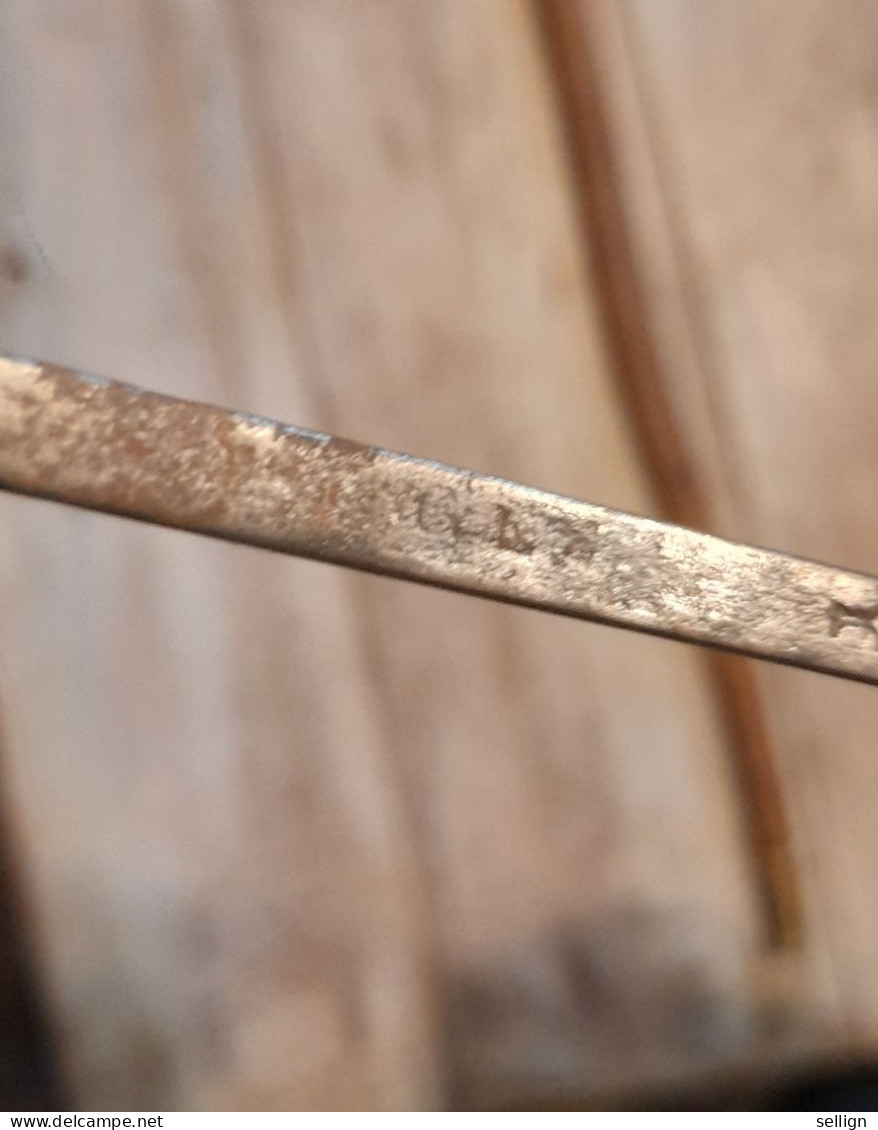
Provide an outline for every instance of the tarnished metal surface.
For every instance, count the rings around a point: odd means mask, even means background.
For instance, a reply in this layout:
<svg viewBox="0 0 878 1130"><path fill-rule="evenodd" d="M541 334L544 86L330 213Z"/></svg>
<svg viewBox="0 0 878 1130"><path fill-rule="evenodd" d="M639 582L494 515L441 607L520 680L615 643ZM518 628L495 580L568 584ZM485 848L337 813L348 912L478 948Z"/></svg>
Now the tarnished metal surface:
<svg viewBox="0 0 878 1130"><path fill-rule="evenodd" d="M721 539L508 482L239 413L162 396L46 364L0 358L0 488L371 571L878 683L878 582L876 578Z"/></svg>

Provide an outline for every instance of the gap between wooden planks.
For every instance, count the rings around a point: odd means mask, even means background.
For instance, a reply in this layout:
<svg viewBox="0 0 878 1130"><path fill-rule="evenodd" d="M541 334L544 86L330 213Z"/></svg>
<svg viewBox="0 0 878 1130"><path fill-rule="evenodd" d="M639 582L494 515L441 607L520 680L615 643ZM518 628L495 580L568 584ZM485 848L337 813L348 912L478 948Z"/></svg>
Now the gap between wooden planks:
<svg viewBox="0 0 878 1130"><path fill-rule="evenodd" d="M810 0L790 15L773 4L579 0L558 7L570 33L589 45L590 93L601 113L614 176L607 214L621 220L623 262L634 264L639 318L635 340L649 343L652 380L660 387L661 418L670 419L689 453L688 481L699 483L704 514L716 532L863 567L875 562L878 545L869 517L875 479L876 341L874 256L878 247L878 149L871 126L878 108L871 69L878 33L874 7L853 0L840 6ZM800 1011L817 1016L839 1046L874 1050L878 1034L878 832L873 810L878 784L874 769L875 695L755 667L752 672L792 830L787 852L802 885ZM593 131L586 107L577 128Z"/></svg>
<svg viewBox="0 0 878 1130"><path fill-rule="evenodd" d="M539 9L559 92L559 104L566 126L572 168L582 209L583 235L594 265L598 299L602 302L612 361L664 518L704 532L716 532L709 487L692 453L692 443L675 414L666 365L651 325L639 256L650 251L637 245L627 214L616 149L627 141L613 137L603 81L611 83L616 55L603 71L597 57L604 47L597 28L599 16L587 3L577 4L564 0L540 0ZM736 657L713 655L705 658L717 700L731 738L731 753L740 783L755 877L764 908L766 946L792 954L802 940L801 901L781 789L751 663Z"/></svg>

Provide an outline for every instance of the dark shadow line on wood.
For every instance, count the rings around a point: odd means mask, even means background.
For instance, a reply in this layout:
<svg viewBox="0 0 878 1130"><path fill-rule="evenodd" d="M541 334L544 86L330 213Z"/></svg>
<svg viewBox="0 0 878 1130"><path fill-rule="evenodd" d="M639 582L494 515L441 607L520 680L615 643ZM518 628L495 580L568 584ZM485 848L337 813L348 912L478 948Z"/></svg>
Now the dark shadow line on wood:
<svg viewBox="0 0 878 1130"><path fill-rule="evenodd" d="M53 1111L74 1109L68 1083L63 1070L62 1042L51 1015L43 970L37 957L35 934L20 853L10 816L11 800L7 790L7 766L0 747L0 1106L9 1111Z"/></svg>
<svg viewBox="0 0 878 1130"><path fill-rule="evenodd" d="M589 5L566 0L533 0L556 92L583 238L591 266L609 347L610 363L664 518L709 533L712 529L710 506L699 487L698 474L666 393L667 375L649 325L643 284L631 238L596 61L594 42L588 32ZM802 919L800 890L792 855L788 821L751 662L736 656L712 654L705 656L711 686L727 733L735 774L740 787L754 874L764 915L765 942L771 950L793 950L801 945Z"/></svg>

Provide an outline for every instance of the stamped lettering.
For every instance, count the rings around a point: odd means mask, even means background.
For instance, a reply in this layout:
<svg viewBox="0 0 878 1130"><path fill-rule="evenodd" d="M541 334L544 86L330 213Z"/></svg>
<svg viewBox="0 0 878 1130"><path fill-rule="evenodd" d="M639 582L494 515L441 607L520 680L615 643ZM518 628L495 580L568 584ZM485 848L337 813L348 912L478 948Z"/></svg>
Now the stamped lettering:
<svg viewBox="0 0 878 1130"><path fill-rule="evenodd" d="M531 556L539 552L545 553L553 565L561 567L577 563L588 563L595 553L595 533L591 526L564 514L546 514L523 507L517 509L505 503L481 497L476 490L457 491L445 485L435 485L424 490L401 493L395 499L395 521L413 525L426 534L461 552L477 547L488 547L520 556Z"/></svg>
<svg viewBox="0 0 878 1130"><path fill-rule="evenodd" d="M878 626L876 622L878 618L878 601L870 605L855 604L849 605L833 599L830 603L829 614L829 632L831 637L838 637L842 631L847 628L864 630L872 635L878 647Z"/></svg>
<svg viewBox="0 0 878 1130"><path fill-rule="evenodd" d="M581 521L576 521L565 515L548 519L545 536L546 547L553 564L562 566L572 561L586 563L590 562L594 555L596 547L596 534L592 524L586 524Z"/></svg>

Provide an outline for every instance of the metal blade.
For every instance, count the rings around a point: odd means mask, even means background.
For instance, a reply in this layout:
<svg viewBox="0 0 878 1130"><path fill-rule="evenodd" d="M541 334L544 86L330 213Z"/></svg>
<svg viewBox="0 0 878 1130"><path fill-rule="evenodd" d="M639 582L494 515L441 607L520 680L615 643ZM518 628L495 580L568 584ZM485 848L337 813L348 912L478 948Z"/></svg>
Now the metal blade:
<svg viewBox="0 0 878 1130"><path fill-rule="evenodd" d="M878 579L575 500L514 483L240 413L159 395L49 364L0 357L0 488L12 491L594 621L710 646L878 684Z"/></svg>

